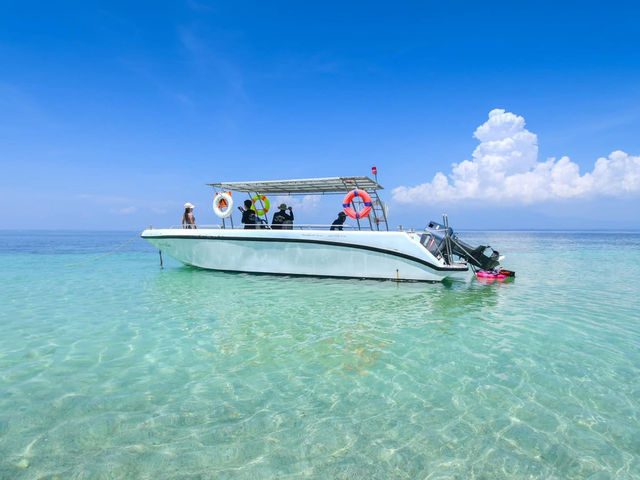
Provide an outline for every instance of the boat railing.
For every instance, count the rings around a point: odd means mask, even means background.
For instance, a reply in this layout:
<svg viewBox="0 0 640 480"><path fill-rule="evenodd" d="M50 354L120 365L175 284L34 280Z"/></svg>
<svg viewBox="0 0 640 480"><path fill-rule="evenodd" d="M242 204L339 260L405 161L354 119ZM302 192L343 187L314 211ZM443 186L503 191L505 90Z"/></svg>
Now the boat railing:
<svg viewBox="0 0 640 480"><path fill-rule="evenodd" d="M330 224L301 224L285 225L280 229L272 229L270 225L266 224L256 224L256 229L275 230L279 231L282 230L328 230L333 226ZM197 229L244 229L244 225L242 224L238 226L228 226L216 224L196 224ZM342 226L344 230L358 230L357 226L347 224L343 224ZM178 224L176 225L171 225L168 229L185 229L182 225Z"/></svg>

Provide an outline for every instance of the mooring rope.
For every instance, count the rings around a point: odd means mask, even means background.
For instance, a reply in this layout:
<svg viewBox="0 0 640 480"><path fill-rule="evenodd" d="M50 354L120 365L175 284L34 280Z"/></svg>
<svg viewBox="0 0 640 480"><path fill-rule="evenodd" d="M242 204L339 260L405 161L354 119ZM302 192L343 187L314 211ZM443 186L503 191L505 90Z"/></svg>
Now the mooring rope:
<svg viewBox="0 0 640 480"><path fill-rule="evenodd" d="M92 258L79 262L65 265L65 267L72 267L88 263L99 260L112 254L131 243L139 237L139 234L136 234L134 237L128 240L114 249L108 252L97 257Z"/></svg>

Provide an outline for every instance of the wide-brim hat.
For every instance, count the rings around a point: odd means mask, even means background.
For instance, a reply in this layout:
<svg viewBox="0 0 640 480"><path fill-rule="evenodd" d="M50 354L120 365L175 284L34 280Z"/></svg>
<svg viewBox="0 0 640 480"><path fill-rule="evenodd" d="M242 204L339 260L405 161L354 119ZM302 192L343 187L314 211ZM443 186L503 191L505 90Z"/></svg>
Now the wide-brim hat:
<svg viewBox="0 0 640 480"><path fill-rule="evenodd" d="M194 205L189 202L185 203L184 206L185 209L188 208L194 209L195 207Z"/></svg>
<svg viewBox="0 0 640 480"><path fill-rule="evenodd" d="M282 203L279 207L280 210L284 210L287 209L287 205L284 203Z"/></svg>

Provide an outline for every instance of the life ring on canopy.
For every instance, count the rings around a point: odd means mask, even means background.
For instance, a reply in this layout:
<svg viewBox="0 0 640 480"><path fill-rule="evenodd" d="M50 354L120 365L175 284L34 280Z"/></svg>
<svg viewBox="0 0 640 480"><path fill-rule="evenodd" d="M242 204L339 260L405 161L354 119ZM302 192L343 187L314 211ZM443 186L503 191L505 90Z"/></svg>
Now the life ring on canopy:
<svg viewBox="0 0 640 480"><path fill-rule="evenodd" d="M346 195L343 201L343 208L345 213L350 217L354 219L364 218L368 216L372 209L372 201L370 195L364 190L360 190L356 188L350 192ZM363 201L365 206L362 210L356 211L350 206L352 201L356 197L360 197Z"/></svg>
<svg viewBox="0 0 640 480"><path fill-rule="evenodd" d="M268 198L264 195L256 195L251 198L253 204L251 209L255 211L258 216L264 216L269 211L270 207L270 202ZM259 200L264 208L258 209L256 208L256 204Z"/></svg>
<svg viewBox="0 0 640 480"><path fill-rule="evenodd" d="M213 201L213 208L214 212L218 217L223 218L228 218L232 213L233 201L231 196L231 192L221 192L216 194ZM224 207L226 210L222 211Z"/></svg>

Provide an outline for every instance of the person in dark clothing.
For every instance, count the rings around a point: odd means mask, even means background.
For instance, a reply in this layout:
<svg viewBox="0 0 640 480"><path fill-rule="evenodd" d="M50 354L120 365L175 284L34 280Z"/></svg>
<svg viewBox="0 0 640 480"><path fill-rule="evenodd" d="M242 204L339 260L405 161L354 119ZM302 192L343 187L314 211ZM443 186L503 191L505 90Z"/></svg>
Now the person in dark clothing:
<svg viewBox="0 0 640 480"><path fill-rule="evenodd" d="M337 230L342 231L343 229L343 225L346 219L346 215L343 211L339 212L338 217L336 220L334 220L330 229L331 230Z"/></svg>
<svg viewBox="0 0 640 480"><path fill-rule="evenodd" d="M256 229L256 215L254 210L252 210L252 204L251 200L245 200L244 203L245 208L238 207L242 214L242 220L241 220L244 225L244 229Z"/></svg>
<svg viewBox="0 0 640 480"><path fill-rule="evenodd" d="M289 214L286 213L287 207L284 203L279 206L279 211L274 214L271 227L273 229L292 229L292 225L294 218L291 205L288 208Z"/></svg>

